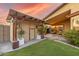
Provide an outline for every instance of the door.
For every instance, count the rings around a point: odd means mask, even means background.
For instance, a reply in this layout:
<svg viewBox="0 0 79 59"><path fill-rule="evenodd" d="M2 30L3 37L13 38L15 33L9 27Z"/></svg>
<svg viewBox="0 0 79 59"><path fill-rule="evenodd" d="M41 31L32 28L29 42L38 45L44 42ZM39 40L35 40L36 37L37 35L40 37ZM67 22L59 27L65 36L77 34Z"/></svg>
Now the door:
<svg viewBox="0 0 79 59"><path fill-rule="evenodd" d="M30 28L30 40L36 39L35 38L35 28Z"/></svg>

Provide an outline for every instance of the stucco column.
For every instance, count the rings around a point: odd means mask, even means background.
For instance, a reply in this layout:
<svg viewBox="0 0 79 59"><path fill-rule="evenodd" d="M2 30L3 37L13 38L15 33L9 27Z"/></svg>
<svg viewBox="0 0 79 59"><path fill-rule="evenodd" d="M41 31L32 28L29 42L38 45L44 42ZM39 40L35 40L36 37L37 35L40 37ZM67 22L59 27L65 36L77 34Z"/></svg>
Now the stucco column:
<svg viewBox="0 0 79 59"><path fill-rule="evenodd" d="M71 23L69 18L68 20L67 20L63 23L64 31L67 31L71 29Z"/></svg>
<svg viewBox="0 0 79 59"><path fill-rule="evenodd" d="M13 23L13 41L17 41L17 27L16 23Z"/></svg>
<svg viewBox="0 0 79 59"><path fill-rule="evenodd" d="M19 47L19 43L17 39L17 24L15 20L17 20L12 17L10 21L10 41L12 42L12 46L14 50L15 49Z"/></svg>
<svg viewBox="0 0 79 59"><path fill-rule="evenodd" d="M70 20L71 25L70 23L71 27L71 31L73 28L74 19L72 17Z"/></svg>
<svg viewBox="0 0 79 59"><path fill-rule="evenodd" d="M13 49L15 49L19 47L19 41L17 39L17 25L15 21L13 24Z"/></svg>
<svg viewBox="0 0 79 59"><path fill-rule="evenodd" d="M71 23L70 25L70 19L69 19L64 22L63 23L63 27L64 31L67 31L71 29L71 25L70 27Z"/></svg>
<svg viewBox="0 0 79 59"><path fill-rule="evenodd" d="M13 23L10 23L10 41L13 42Z"/></svg>

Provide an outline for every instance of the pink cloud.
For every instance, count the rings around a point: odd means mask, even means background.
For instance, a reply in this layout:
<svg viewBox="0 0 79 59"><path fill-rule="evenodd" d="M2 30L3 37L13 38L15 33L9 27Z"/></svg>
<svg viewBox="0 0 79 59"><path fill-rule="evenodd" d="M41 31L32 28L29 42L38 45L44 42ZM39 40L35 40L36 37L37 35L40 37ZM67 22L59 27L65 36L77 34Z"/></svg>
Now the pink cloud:
<svg viewBox="0 0 79 59"><path fill-rule="evenodd" d="M32 4L24 5L26 4L21 5L17 5L12 9L14 9L25 14L27 14L37 18L42 19L53 11L58 8L61 4L55 3L56 4L52 4L48 3L50 4L46 3L39 3L37 4Z"/></svg>
<svg viewBox="0 0 79 59"><path fill-rule="evenodd" d="M6 18L8 14L8 12L10 8L13 9L14 9L25 14L28 14L37 18L41 19L48 15L50 12L54 11L57 7L61 5L62 4L55 4L51 3L53 4L43 3L28 3L30 4L26 3L25 4L21 3L23 4L0 4L0 23L7 23L6 20Z"/></svg>

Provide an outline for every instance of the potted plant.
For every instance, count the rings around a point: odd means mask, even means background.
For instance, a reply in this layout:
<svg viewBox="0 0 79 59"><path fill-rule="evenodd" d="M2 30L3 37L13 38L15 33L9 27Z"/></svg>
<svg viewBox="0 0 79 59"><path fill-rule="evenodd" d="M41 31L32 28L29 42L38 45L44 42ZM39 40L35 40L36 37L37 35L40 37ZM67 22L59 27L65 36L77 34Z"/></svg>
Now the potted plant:
<svg viewBox="0 0 79 59"><path fill-rule="evenodd" d="M43 39L45 34L46 34L47 28L44 24L42 26L41 24L38 28L38 30L39 36L38 34L37 39Z"/></svg>
<svg viewBox="0 0 79 59"><path fill-rule="evenodd" d="M24 44L24 35L25 33L23 29L22 29L18 32L19 36L19 46L20 46Z"/></svg>

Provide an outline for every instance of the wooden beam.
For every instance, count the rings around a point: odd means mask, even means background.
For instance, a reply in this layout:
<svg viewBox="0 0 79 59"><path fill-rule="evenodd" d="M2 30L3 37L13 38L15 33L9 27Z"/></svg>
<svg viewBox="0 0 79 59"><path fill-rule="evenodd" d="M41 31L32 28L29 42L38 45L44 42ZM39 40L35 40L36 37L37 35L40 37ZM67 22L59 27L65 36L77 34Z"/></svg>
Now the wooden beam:
<svg viewBox="0 0 79 59"><path fill-rule="evenodd" d="M28 27L29 25L29 40L31 40L30 35L30 29L31 23L30 21Z"/></svg>
<svg viewBox="0 0 79 59"><path fill-rule="evenodd" d="M13 23L13 41L17 41L17 27L16 23Z"/></svg>
<svg viewBox="0 0 79 59"><path fill-rule="evenodd" d="M33 21L36 21L34 19L37 19L38 23L40 21L44 21L37 18L33 17L29 15L24 14L15 10L11 9L10 8L9 14L7 18L7 20L9 16L16 18L17 18L17 20L28 20L29 18L29 21L33 19ZM20 19L18 19L18 18L19 18Z"/></svg>
<svg viewBox="0 0 79 59"><path fill-rule="evenodd" d="M79 11L77 11L73 13L66 16L68 18L73 17L79 15Z"/></svg>
<svg viewBox="0 0 79 59"><path fill-rule="evenodd" d="M69 19L65 17L67 16L65 15L69 15L71 11L72 10L68 10L68 11L62 13L46 21L47 23L51 24L55 24L63 21Z"/></svg>
<svg viewBox="0 0 79 59"><path fill-rule="evenodd" d="M70 19L66 19L66 20L55 22L57 23L53 23L49 24L53 26L54 25L61 25L67 21L70 21Z"/></svg>
<svg viewBox="0 0 79 59"><path fill-rule="evenodd" d="M13 47L12 45L13 49L19 48L19 41L17 39L17 26L16 22L14 23L13 24Z"/></svg>

